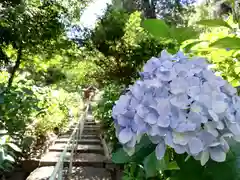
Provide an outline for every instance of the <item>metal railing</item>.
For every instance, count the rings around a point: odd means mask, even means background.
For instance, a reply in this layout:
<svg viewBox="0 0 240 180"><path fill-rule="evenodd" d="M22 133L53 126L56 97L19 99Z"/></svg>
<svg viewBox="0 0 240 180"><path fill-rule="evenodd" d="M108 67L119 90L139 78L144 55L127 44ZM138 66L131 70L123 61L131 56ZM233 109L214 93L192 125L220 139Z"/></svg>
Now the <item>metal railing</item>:
<svg viewBox="0 0 240 180"><path fill-rule="evenodd" d="M63 178L65 175L63 173L64 167L64 163L67 157L67 153L69 149L71 150L70 153L70 158L69 167L67 173L67 177L69 177L70 176L72 172L73 162L74 155L78 146L78 143L81 138L82 133L84 126L84 122L89 109L91 97L90 96L86 103L86 108L84 112L80 117L78 123L75 127L62 153L61 154L59 159L55 166L54 170L49 180L63 180Z"/></svg>

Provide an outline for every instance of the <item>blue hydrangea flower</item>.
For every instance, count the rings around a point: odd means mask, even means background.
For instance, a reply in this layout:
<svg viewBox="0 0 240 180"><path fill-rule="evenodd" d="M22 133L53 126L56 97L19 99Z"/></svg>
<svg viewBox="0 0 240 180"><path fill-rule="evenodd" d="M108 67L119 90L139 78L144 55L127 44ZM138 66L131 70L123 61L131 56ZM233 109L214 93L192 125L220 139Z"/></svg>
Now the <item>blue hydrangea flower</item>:
<svg viewBox="0 0 240 180"><path fill-rule="evenodd" d="M185 56L181 51L174 55L169 54L163 50L159 58L153 57L144 65L143 70L140 74L141 78L129 87L129 91L120 97L113 108L112 114L116 130L116 135L126 151L130 154L134 153L134 147L143 134L147 134L152 142L156 145L156 156L159 160L163 158L167 147L171 147L179 154L187 153L199 161L204 165L210 158L215 161L222 162L226 160L226 153L230 150L226 139L231 138L240 142L240 98L236 94L237 90L219 76L215 76L214 72L209 69L207 63L203 58L197 57L190 58Z"/></svg>

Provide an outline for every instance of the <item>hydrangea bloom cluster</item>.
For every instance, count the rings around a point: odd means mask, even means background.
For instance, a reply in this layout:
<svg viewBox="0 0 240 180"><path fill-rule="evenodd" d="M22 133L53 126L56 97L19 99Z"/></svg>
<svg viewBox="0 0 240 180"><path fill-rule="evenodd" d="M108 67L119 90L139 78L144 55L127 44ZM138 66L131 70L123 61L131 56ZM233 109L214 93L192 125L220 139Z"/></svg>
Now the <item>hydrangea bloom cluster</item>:
<svg viewBox="0 0 240 180"><path fill-rule="evenodd" d="M196 57L190 58L179 52L174 55L169 54L163 50L159 58L152 57L144 66L143 70L140 74L142 79L136 81L133 85L129 86L129 91L120 97L113 108L112 114L116 130L116 134L119 140L123 145L125 150L130 154L134 152L134 148L139 139L142 135L147 134L152 142L157 144L155 152L158 159L163 159L167 145L174 149L176 153L181 154L186 153L198 160L204 165L210 158L215 161L222 162L226 160L226 153L230 150L226 139L232 138L240 142L240 98L236 93L235 89L219 76L215 76L214 72L209 69L206 61L202 58Z"/></svg>

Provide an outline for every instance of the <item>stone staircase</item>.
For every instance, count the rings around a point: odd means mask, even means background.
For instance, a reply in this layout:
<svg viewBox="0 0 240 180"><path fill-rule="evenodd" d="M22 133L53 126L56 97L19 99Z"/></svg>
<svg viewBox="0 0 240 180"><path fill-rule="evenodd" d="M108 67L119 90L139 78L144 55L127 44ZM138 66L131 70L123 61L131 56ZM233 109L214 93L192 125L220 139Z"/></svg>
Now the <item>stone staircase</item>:
<svg viewBox="0 0 240 180"><path fill-rule="evenodd" d="M94 121L92 115L88 114L86 118L82 135L80 140L78 140L78 145L74 154L73 161L73 168L72 173L70 177L74 180L80 179L82 180L86 179L86 180L90 179L99 180L115 180L115 173L111 166L111 161L105 156L106 152L105 152L103 147L103 143L100 137L100 125ZM70 136L76 125L77 124L73 124L70 128L68 132L64 134L59 136L59 137L42 157L38 167L55 166L59 159L68 141ZM70 162L71 149L69 148L65 159L64 164L65 170L69 166Z"/></svg>

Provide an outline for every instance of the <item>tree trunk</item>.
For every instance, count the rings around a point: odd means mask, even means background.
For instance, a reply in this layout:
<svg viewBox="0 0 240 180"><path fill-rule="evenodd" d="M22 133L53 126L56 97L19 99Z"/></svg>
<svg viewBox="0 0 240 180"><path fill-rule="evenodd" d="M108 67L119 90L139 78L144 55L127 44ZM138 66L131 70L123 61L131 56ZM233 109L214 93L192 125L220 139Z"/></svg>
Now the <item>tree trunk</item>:
<svg viewBox="0 0 240 180"><path fill-rule="evenodd" d="M8 81L8 86L6 87L10 88L12 85L14 77L16 72L19 68L21 62L22 56L22 47L20 46L17 52L17 59L11 73L10 77Z"/></svg>
<svg viewBox="0 0 240 180"><path fill-rule="evenodd" d="M147 0L143 0L143 1L142 5L143 3L144 16L147 18L154 18L155 20L156 16L155 5L154 1L156 0L150 0L152 1Z"/></svg>

